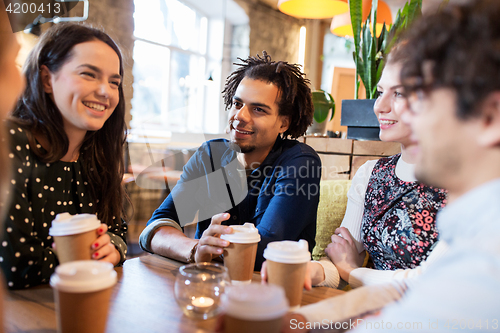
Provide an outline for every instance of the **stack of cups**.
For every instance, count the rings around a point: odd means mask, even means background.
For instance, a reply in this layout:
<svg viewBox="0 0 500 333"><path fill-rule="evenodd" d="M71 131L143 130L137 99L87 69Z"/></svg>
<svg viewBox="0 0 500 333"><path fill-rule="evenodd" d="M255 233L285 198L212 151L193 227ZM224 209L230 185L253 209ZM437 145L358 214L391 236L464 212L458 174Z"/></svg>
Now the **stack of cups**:
<svg viewBox="0 0 500 333"><path fill-rule="evenodd" d="M265 332L267 333L280 332L284 315L288 312L288 303L281 287L273 285L264 285L253 283L253 284L232 286L228 288L222 298L222 309L225 313L224 320L224 331L227 333L246 333Z"/></svg>
<svg viewBox="0 0 500 333"><path fill-rule="evenodd" d="M97 235L96 230L101 224L96 215L90 214L83 214L71 215L68 213L61 213L56 216L49 231L49 235L53 237L56 244L57 254L60 263L64 263L77 260L90 260L92 252L91 247L92 243L97 239Z"/></svg>
<svg viewBox="0 0 500 333"><path fill-rule="evenodd" d="M267 267L268 283L278 285L283 287L287 298L289 302L291 311L295 310L300 307L305 276L307 265L311 258L308 248L308 244L306 240L301 240L297 242L293 241L282 241L270 242L264 251L264 256L267 260Z"/></svg>
<svg viewBox="0 0 500 333"><path fill-rule="evenodd" d="M112 288L116 283L117 279L117 275L111 263L89 260L87 261L75 261L59 265L56 269L50 280L50 284L54 290L58 328L58 333L85 333L89 332L98 333L105 333L110 298L112 292Z"/></svg>
<svg viewBox="0 0 500 333"><path fill-rule="evenodd" d="M246 223L243 225L231 225L233 232L232 234L225 234L221 235L221 239L229 241L230 245L224 249L224 266L227 267L232 284L246 284L250 283L253 275L258 243L261 239L257 229L252 223Z"/></svg>

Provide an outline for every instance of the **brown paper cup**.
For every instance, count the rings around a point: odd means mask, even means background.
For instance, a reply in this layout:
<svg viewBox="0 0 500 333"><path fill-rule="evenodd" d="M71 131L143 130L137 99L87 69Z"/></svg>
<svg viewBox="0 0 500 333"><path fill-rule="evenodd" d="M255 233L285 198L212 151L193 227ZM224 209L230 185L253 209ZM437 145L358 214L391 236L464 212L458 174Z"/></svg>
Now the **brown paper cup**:
<svg viewBox="0 0 500 333"><path fill-rule="evenodd" d="M95 214L80 214L72 215L68 213L61 213L56 215L49 230L49 235L53 237L56 244L56 251L60 264L80 260L90 260L92 252L91 247L92 243L97 239L97 235L96 230L100 227L100 222Z"/></svg>
<svg viewBox="0 0 500 333"><path fill-rule="evenodd" d="M54 290L55 295L58 332L63 333L105 333L109 307L109 303L112 292L112 288L108 288L100 291L85 293L71 293Z"/></svg>
<svg viewBox="0 0 500 333"><path fill-rule="evenodd" d="M252 283L244 285L233 285L227 288L222 298L221 308L224 313L224 331L227 333L275 333L279 333L282 325L284 315L288 312L289 306L283 288L275 285Z"/></svg>
<svg viewBox="0 0 500 333"><path fill-rule="evenodd" d="M267 267L268 283L278 285L283 287L285 291L285 294L289 302L290 307L295 307L300 306L301 302L307 263L300 263L292 264L276 262L268 259L267 262Z"/></svg>
<svg viewBox="0 0 500 333"><path fill-rule="evenodd" d="M92 252L91 247L92 243L97 239L97 235L95 230L91 230L83 233L65 236L55 236L53 237L56 244L56 250L58 258L60 263L65 263L70 261L81 260L90 260Z"/></svg>
<svg viewBox="0 0 500 333"><path fill-rule="evenodd" d="M117 281L117 274L111 263L91 260L85 261L74 261L59 265L50 279L50 284L54 291L56 307L57 327L59 333L105 333L109 305L113 287Z"/></svg>
<svg viewBox="0 0 500 333"><path fill-rule="evenodd" d="M282 325L282 317L277 318L272 320L265 320L261 321L255 320L253 321L235 318L228 315L224 316L224 327L225 333L257 333L255 332L275 333L273 332L279 333Z"/></svg>
<svg viewBox="0 0 500 333"><path fill-rule="evenodd" d="M244 244L232 243L224 249L224 265L228 270L231 281L240 281L248 284L251 280L253 275L258 243Z"/></svg>

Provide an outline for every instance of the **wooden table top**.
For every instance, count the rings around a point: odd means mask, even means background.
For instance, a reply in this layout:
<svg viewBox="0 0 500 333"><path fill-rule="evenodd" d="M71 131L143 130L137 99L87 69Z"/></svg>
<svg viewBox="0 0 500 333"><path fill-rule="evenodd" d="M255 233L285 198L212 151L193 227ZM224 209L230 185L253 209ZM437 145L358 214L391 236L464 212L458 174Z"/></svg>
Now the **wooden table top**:
<svg viewBox="0 0 500 333"><path fill-rule="evenodd" d="M174 296L174 286L176 274L182 263L155 255L146 255L141 257L128 260L124 263L123 267L115 268L118 274L118 283L114 288L106 333L134 333L173 332L190 333L213 332L216 319L198 320L186 317L176 303ZM5 298L4 308L5 312L5 327L7 332L22 332L55 333L56 329L55 307L52 289L48 285L44 285L24 290L8 291ZM323 287L317 287L310 291L304 291L302 305L314 303L328 297L336 296L344 292L335 289ZM255 273L252 281L260 282L260 275Z"/></svg>

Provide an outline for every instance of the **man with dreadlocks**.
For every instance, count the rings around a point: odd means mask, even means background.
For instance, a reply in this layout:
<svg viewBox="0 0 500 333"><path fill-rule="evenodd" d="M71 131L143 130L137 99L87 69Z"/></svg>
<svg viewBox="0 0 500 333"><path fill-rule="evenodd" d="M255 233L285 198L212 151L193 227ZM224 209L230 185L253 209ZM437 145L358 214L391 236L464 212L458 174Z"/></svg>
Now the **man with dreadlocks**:
<svg viewBox="0 0 500 333"><path fill-rule="evenodd" d="M264 51L263 56L249 57L228 77L223 94L226 110L230 111L227 129L231 140L219 139L205 142L185 165L181 178L170 194L153 214L140 238L140 245L144 250L178 260L189 262L207 262L223 253L223 248L230 244L219 236L233 231L229 225L252 223L258 228L261 239L258 248L255 269L259 270L263 261L263 251L270 241L307 239L311 251L315 244L316 216L319 199L319 183L321 175L321 162L315 151L308 146L294 139L304 134L313 119L313 107L309 82L298 66L280 61L276 62ZM198 222L195 240L184 235L182 227L194 220Z"/></svg>

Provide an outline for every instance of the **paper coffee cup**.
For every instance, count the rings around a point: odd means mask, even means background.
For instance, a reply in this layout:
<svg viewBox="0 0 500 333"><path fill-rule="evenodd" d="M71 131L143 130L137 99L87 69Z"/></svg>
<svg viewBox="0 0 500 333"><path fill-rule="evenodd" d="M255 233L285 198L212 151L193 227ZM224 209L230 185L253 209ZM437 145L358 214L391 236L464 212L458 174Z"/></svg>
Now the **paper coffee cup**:
<svg viewBox="0 0 500 333"><path fill-rule="evenodd" d="M116 283L117 279L117 275L111 263L91 260L86 261L75 261L59 265L56 269L50 280L50 284L54 290L56 305L57 326L59 333L105 333L109 304L113 287Z"/></svg>
<svg viewBox="0 0 500 333"><path fill-rule="evenodd" d="M252 223L246 223L243 225L231 225L233 232L232 234L225 234L221 235L221 239L227 240L231 243L228 247L224 248L224 264L228 269L229 274L232 284L245 284L250 283L253 275L257 249L258 243L261 239L257 229Z"/></svg>
<svg viewBox="0 0 500 333"><path fill-rule="evenodd" d="M290 305L290 310L295 310L300 307L305 276L307 265L311 258L308 248L308 244L306 240L301 240L297 242L293 241L281 241L269 243L264 251L263 257L267 259L267 277L268 283L278 285L284 288L286 296Z"/></svg>
<svg viewBox="0 0 500 333"><path fill-rule="evenodd" d="M254 283L251 284L231 286L226 289L226 293L222 297L221 306L224 313L224 328L226 333L246 333L265 332L270 333L274 332L279 333L281 328L283 317L288 311L288 303L282 288L275 285L265 285Z"/></svg>
<svg viewBox="0 0 500 333"><path fill-rule="evenodd" d="M77 260L90 260L92 252L91 247L92 243L97 239L96 230L101 224L96 215L90 214L83 214L71 215L68 213L61 213L56 216L52 223L49 233L54 239L56 246L58 259L60 263L64 263Z"/></svg>

